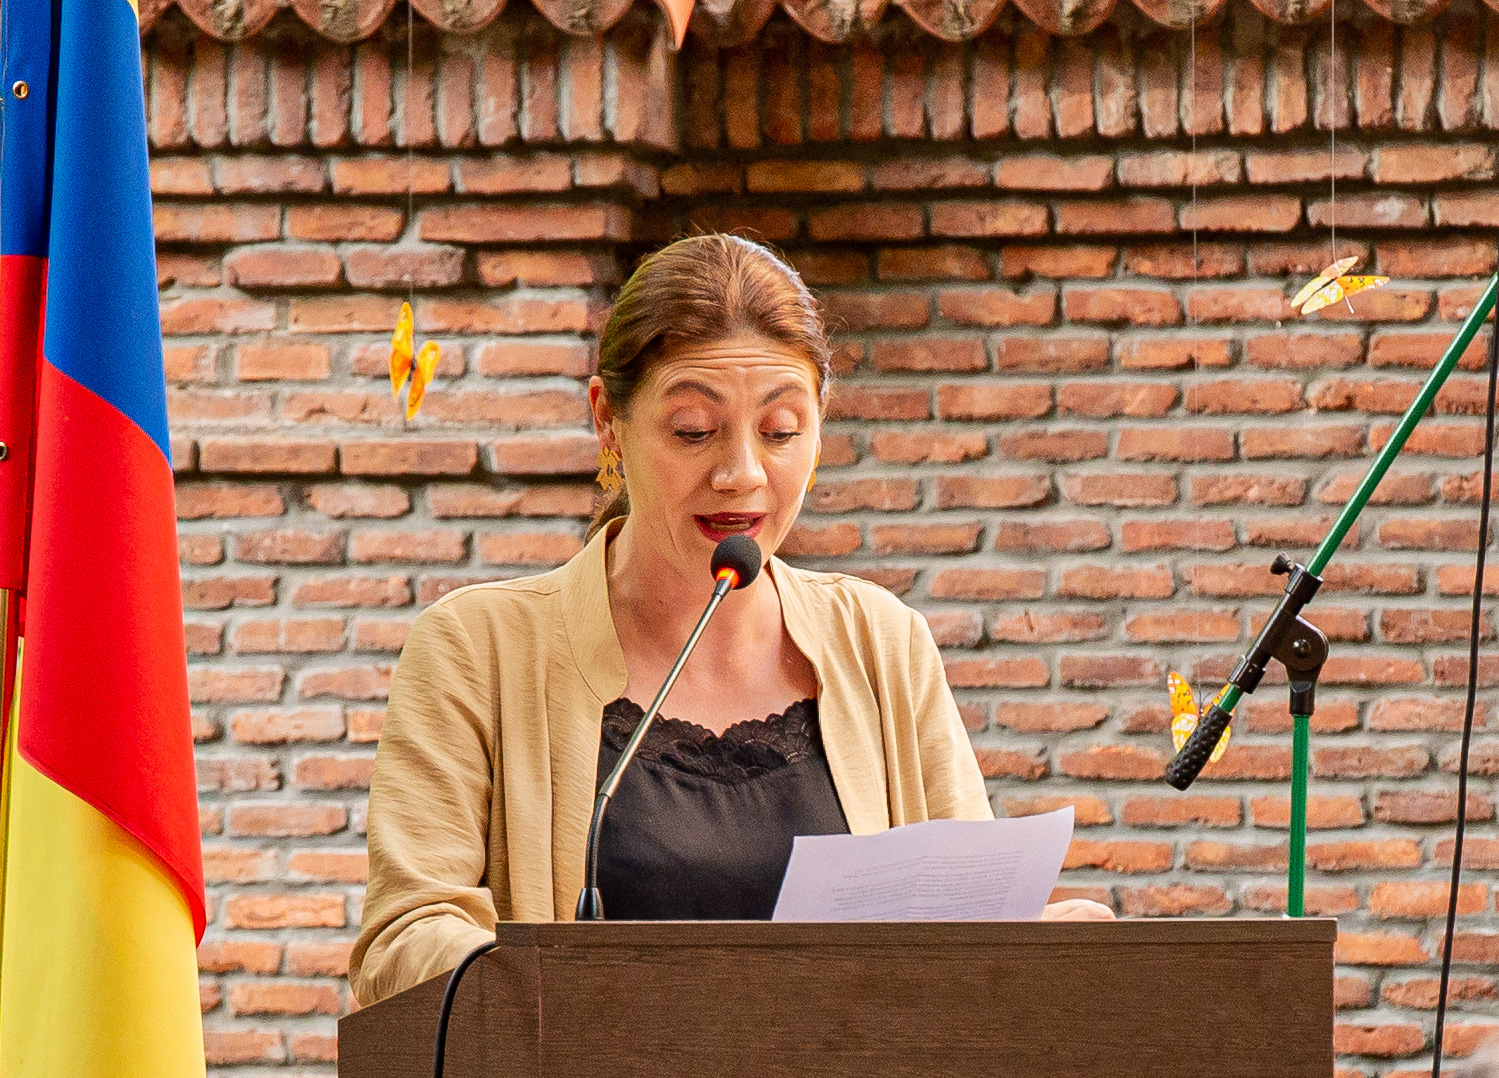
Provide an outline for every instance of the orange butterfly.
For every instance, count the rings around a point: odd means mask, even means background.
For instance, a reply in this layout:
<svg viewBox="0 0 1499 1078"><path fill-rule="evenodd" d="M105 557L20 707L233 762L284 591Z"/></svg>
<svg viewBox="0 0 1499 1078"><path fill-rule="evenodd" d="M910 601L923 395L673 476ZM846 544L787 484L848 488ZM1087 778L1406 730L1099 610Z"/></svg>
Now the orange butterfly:
<svg viewBox="0 0 1499 1078"><path fill-rule="evenodd" d="M1168 684L1172 713L1171 734L1176 751L1180 752L1198 723L1200 716L1191 687L1179 673L1173 671L1168 674ZM1224 731L1208 761L1215 764L1225 752L1231 738L1231 723ZM1212 703L1217 703L1222 695L1221 691Z"/></svg>
<svg viewBox="0 0 1499 1078"><path fill-rule="evenodd" d="M1291 306L1300 308L1300 313L1307 315L1363 291L1380 287L1388 283L1389 278L1382 276L1345 276L1359 261L1359 256L1348 256L1328 266L1315 278L1304 286L1291 300ZM1349 304L1350 314L1353 307Z"/></svg>
<svg viewBox="0 0 1499 1078"><path fill-rule="evenodd" d="M390 363L390 376L393 395L398 400L401 387L410 379L407 401L406 417L409 421L418 413L427 387L432 380L440 355L440 347L436 342L427 340L413 356L414 330L411 306L408 302L403 304L393 336Z"/></svg>

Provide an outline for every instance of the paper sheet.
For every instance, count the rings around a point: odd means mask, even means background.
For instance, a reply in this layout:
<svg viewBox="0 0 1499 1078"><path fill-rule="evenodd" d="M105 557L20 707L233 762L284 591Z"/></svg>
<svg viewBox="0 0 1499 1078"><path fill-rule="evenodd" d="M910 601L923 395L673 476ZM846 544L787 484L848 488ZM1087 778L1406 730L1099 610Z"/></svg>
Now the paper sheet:
<svg viewBox="0 0 1499 1078"><path fill-rule="evenodd" d="M874 835L801 836L796 839L773 917L776 922L1021 920L1038 919L1058 879L1073 830L1074 812L1068 808L1029 817L983 821L938 820L899 827Z"/></svg>

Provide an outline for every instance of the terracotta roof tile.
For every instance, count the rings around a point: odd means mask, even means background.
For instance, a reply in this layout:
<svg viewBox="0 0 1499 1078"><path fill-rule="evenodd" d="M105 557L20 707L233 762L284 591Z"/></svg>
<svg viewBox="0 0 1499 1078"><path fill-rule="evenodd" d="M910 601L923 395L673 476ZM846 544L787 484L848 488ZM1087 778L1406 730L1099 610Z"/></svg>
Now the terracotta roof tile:
<svg viewBox="0 0 1499 1078"><path fill-rule="evenodd" d="M176 6L204 33L227 42L256 35L283 7L291 8L309 26L330 40L349 43L370 37L390 13L395 0L140 0L140 23L145 31L169 8ZM753 40L779 5L814 39L837 44L880 21L889 0L698 0L690 20L691 33L726 48ZM1013 0L1017 9L1039 28L1054 35L1081 36L1100 26L1120 3L1130 3L1154 24L1173 30L1187 29L1195 16L1199 25L1213 17L1227 0ZM959 41L975 38L991 26L1008 0L893 0L926 32L944 40ZM622 18L635 0L513 0L534 5L549 22L566 33L582 36L600 35ZM411 0L417 12L433 25L452 33L472 33L490 24L505 6L506 0ZM1369 9L1387 21L1405 25L1426 21L1441 13L1451 0L1363 0ZM1287 25L1304 24L1324 16L1331 0L1251 0L1255 7L1276 22ZM675 24L687 0L655 0L680 38L683 29ZM1484 0L1492 8L1499 11L1499 0Z"/></svg>

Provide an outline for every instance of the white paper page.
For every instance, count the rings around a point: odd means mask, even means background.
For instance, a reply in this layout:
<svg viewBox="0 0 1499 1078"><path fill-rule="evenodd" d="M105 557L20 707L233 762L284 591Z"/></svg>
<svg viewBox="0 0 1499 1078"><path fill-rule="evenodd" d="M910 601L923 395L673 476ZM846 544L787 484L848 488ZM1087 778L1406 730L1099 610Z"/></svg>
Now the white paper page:
<svg viewBox="0 0 1499 1078"><path fill-rule="evenodd" d="M1073 831L1074 811L1068 808L1029 817L983 821L934 820L864 836L839 835L797 836L772 920L785 922L1019 920L1038 919L1058 879Z"/></svg>

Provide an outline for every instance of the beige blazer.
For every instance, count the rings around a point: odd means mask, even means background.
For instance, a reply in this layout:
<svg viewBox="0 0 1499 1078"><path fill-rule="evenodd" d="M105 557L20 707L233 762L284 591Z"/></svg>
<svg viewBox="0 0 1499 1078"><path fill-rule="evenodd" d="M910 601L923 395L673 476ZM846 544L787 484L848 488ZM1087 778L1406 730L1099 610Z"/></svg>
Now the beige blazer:
<svg viewBox="0 0 1499 1078"><path fill-rule="evenodd" d="M582 881L586 834L596 790L602 710L623 693L628 675L609 609L604 551L609 528L562 567L539 576L461 588L440 599L416 619L396 670L372 781L368 818L370 875L360 934L351 954L350 981L356 998L365 1006L453 967L469 949L491 937L496 920L571 920ZM817 671L822 738L837 793L851 830L858 835L931 818L987 819L993 815L982 777L947 683L937 648L924 619L885 590L853 577L800 570L773 558L769 564L788 633Z"/></svg>

